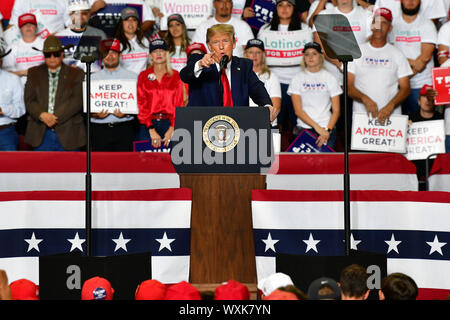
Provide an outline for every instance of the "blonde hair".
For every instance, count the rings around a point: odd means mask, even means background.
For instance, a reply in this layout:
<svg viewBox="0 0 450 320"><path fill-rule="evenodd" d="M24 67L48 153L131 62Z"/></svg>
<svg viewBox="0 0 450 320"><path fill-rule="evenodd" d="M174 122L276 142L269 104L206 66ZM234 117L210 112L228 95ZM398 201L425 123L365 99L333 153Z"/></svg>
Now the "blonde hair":
<svg viewBox="0 0 450 320"><path fill-rule="evenodd" d="M168 76L172 76L173 72L171 65L170 59L170 55L169 51L166 51L166 67ZM152 67L153 67L153 62L150 55L149 63L147 68Z"/></svg>
<svg viewBox="0 0 450 320"><path fill-rule="evenodd" d="M235 33L234 28L232 25L224 24L216 24L209 28L208 28L206 36L206 42L209 43L210 39L215 35L218 33L223 34L229 34L232 39L232 42L235 43Z"/></svg>
<svg viewBox="0 0 450 320"><path fill-rule="evenodd" d="M259 75L263 75L263 74L267 73L270 78L271 73L270 68L267 66L266 59L265 51L263 51L262 54L263 55L261 63L261 69L259 73ZM247 54L247 49L246 48L244 52L246 56Z"/></svg>
<svg viewBox="0 0 450 320"><path fill-rule="evenodd" d="M301 68L304 72L306 68L307 68L304 57L304 52L303 55L301 63ZM320 53L319 52L320 56L320 60L321 64L320 69L324 69L324 55Z"/></svg>

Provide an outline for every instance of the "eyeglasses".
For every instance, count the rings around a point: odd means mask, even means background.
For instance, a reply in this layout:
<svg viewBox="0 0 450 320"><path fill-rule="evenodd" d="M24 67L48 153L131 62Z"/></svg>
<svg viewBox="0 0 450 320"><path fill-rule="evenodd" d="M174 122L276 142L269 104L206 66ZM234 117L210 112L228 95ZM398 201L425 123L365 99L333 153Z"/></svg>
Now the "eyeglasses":
<svg viewBox="0 0 450 320"><path fill-rule="evenodd" d="M57 52L45 52L44 55L45 58L49 58L53 55L55 58L59 58L61 55L61 51Z"/></svg>

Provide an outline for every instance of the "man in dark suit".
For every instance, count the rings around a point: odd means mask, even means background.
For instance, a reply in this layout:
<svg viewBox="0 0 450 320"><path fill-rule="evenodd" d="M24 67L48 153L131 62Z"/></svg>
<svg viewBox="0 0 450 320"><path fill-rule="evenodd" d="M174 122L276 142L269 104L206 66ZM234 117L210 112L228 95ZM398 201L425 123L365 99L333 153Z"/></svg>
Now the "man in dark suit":
<svg viewBox="0 0 450 320"><path fill-rule="evenodd" d="M82 85L84 73L81 69L70 67L63 64L64 48L59 39L51 35L45 40L43 52L45 57L45 63L29 69L24 96L26 109L29 115L25 138L25 142L29 144L37 151L62 151L77 150L86 144L86 133L82 114L83 110L83 100Z"/></svg>
<svg viewBox="0 0 450 320"><path fill-rule="evenodd" d="M216 106L239 107L249 105L249 97L260 106L268 107L270 110L270 120L274 120L278 112L272 105L271 99L266 90L264 85L253 71L252 60L232 56L233 50L236 46L236 43L233 26L224 24L217 24L208 29L206 37L208 46L210 53L202 55L200 54L193 54L190 56L186 67L181 70L180 75L182 81L189 84L189 101L188 106Z"/></svg>

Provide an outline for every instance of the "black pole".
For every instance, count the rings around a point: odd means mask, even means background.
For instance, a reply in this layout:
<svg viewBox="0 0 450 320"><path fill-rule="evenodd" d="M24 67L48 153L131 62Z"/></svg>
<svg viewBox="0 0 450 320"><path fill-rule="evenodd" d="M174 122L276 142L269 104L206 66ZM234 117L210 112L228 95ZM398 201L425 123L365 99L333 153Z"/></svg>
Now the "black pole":
<svg viewBox="0 0 450 320"><path fill-rule="evenodd" d="M86 56L81 59L82 62L86 63L86 121L87 133L86 156L86 165L85 188L85 218L86 256L91 256L91 249L92 239L91 235L92 231L92 186L91 167L91 163L90 122L90 111L91 113L90 96L91 65L95 60L95 58L90 56Z"/></svg>
<svg viewBox="0 0 450 320"><path fill-rule="evenodd" d="M343 63L344 85L344 152L344 167L345 165L344 174L344 219L345 241L345 252L346 256L350 256L351 245L350 241L351 237L350 208L350 185L349 162L349 148L348 144L349 138L348 106L348 74L347 72L348 62L353 60L352 56L339 56L338 59Z"/></svg>

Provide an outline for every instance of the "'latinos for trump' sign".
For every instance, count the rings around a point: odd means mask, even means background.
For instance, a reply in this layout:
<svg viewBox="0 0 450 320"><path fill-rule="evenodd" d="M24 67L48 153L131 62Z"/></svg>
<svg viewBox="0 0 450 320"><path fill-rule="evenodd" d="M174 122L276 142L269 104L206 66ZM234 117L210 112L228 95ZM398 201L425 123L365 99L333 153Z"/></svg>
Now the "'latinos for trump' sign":
<svg viewBox="0 0 450 320"><path fill-rule="evenodd" d="M435 105L450 104L450 67L440 67L438 68L432 68L433 87L438 93L435 99Z"/></svg>
<svg viewBox="0 0 450 320"><path fill-rule="evenodd" d="M302 30L290 31L277 31L265 30L260 33L259 37L264 43L266 55L266 61L269 66L289 66L300 65L303 55L303 50L306 43L313 41L311 32Z"/></svg>
<svg viewBox="0 0 450 320"><path fill-rule="evenodd" d="M136 92L136 82L131 80L96 80L91 82L91 91L90 95L91 99L91 112L97 113L105 110L112 114L116 109L125 114L137 114L138 112ZM85 82L83 87L84 91L84 97L86 97L86 84ZM87 111L86 104L84 108L85 113ZM86 99L84 99L84 105L86 103Z"/></svg>
<svg viewBox="0 0 450 320"><path fill-rule="evenodd" d="M406 133L408 122L408 117L404 115L391 115L389 119L382 125L376 118L371 118L365 113L353 113L352 135L351 144L351 149L356 150L371 151L405 153L406 151Z"/></svg>
<svg viewBox="0 0 450 320"><path fill-rule="evenodd" d="M410 125L407 131L407 152L406 156L408 160L421 160L426 159L430 154L445 153L445 135L444 120L434 120L428 121L415 122Z"/></svg>
<svg viewBox="0 0 450 320"><path fill-rule="evenodd" d="M162 0L161 6L161 10L164 15L161 21L161 30L167 30L167 17L175 13L182 15L186 25L187 29L196 29L199 24L205 19L209 17L212 13L212 9L213 9L211 0L192 0L188 1L184 0Z"/></svg>

